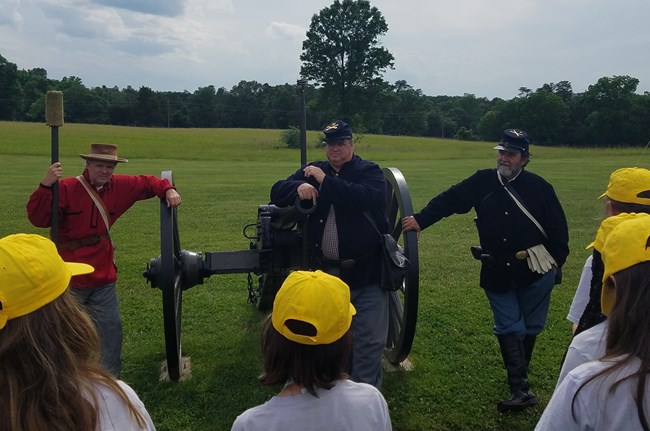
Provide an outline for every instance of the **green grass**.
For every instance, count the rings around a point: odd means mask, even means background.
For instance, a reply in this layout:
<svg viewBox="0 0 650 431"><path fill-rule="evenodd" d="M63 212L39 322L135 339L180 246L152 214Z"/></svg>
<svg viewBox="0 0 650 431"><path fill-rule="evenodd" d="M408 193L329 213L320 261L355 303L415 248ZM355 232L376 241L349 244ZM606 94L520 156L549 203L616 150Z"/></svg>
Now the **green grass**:
<svg viewBox="0 0 650 431"><path fill-rule="evenodd" d="M503 415L496 412L495 403L508 395L505 374L491 326L491 314L482 290L478 286L479 264L470 257L469 247L478 241L471 214L451 217L424 231L420 238L420 301L416 337L410 356L414 371L386 373L382 390L388 402L394 430L532 430L552 393L562 356L571 336L566 316L586 255L585 245L592 240L603 211L597 197L607 185L609 174L618 167L644 165L638 150L548 148L532 146L533 158L528 169L545 177L555 186L569 222L571 254L564 269L564 282L554 290L546 331L539 336L529 378L543 404L523 414ZM238 413L271 397L276 389L261 387L255 380L260 371L259 332L262 315L247 302L247 275L215 275L183 294L183 350L192 360L192 379L175 384L159 381L159 366L164 357L161 294L147 285L141 274L150 258L159 256L159 205L157 199L137 203L111 230L117 246L118 288L125 329L123 379L133 386L145 403L159 430L228 430ZM67 124L59 130L60 156L67 177L81 172L83 161L77 154L87 152L90 141L118 143L120 156L130 159L115 172L159 175L162 170L173 170L175 181L184 203L179 210L179 225L182 249L197 251L247 250L249 241L242 236L243 225L255 222L258 205L268 203L270 185L297 169L301 152L280 147L280 131L231 129L153 129ZM479 169L494 166L493 144L431 139L365 135L355 152L384 166L398 167L407 179L416 211L425 205L432 196ZM23 231L47 235L47 231L32 227L26 218L25 203L50 163L50 130L42 124L0 122L0 153L2 172L0 187L0 236ZM323 158L323 150L309 146L308 160ZM308 142L315 142L318 134L309 132Z"/></svg>

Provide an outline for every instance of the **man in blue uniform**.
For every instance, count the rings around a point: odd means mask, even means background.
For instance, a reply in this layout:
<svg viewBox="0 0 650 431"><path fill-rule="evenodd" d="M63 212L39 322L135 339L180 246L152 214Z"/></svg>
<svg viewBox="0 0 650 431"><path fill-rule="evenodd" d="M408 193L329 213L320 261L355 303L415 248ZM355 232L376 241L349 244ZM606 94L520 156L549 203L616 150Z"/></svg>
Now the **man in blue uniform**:
<svg viewBox="0 0 650 431"><path fill-rule="evenodd" d="M308 236L310 247L310 269L319 269L339 277L350 286L352 303L357 311L352 322L352 330L354 339L350 373L352 380L380 387L382 378L381 360L387 338L388 324L388 293L380 287L380 236L370 223L367 216L373 217L380 230L385 233L389 227L386 217L385 179L381 169L376 163L364 160L355 153L351 126L338 119L324 128L327 160L312 162L302 167L289 177L274 184L270 194L271 203L280 206L292 206L298 197L302 200L311 200L316 208L308 217Z"/></svg>
<svg viewBox="0 0 650 431"><path fill-rule="evenodd" d="M480 170L432 199L418 214L402 219L403 231L413 230L417 232L452 214L464 214L475 208L481 247L473 247L473 256L481 261L480 285L484 290L493 313L494 324L493 332L497 337L508 376L511 397L498 403L498 411L519 411L538 403L537 397L529 390L528 369L536 337L545 325L553 286L560 281L561 268L568 255L568 228L563 210L552 186L540 176L524 170L530 159L528 134L522 130L506 129L497 147L497 168Z"/></svg>

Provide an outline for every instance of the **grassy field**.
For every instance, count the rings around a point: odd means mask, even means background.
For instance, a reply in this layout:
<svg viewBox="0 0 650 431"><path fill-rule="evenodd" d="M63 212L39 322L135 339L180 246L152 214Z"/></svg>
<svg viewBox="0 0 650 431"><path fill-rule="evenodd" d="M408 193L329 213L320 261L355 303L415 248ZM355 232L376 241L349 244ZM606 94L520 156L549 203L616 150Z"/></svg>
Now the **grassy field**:
<svg viewBox="0 0 650 431"><path fill-rule="evenodd" d="M595 150L534 147L530 169L553 183L569 221L571 254L564 269L564 282L554 290L547 327L538 339L530 374L531 386L543 403L537 408L521 414L498 414L494 404L509 395L496 339L491 333L491 314L482 290L478 286L479 264L470 257L469 247L478 241L471 214L446 218L420 235L420 299L416 337L410 357L414 370L386 373L382 390L387 400L395 430L532 430L552 393L562 356L571 336L566 316L586 255L585 245L591 241L604 211L598 198L614 168L650 165L639 149ZM260 371L259 332L262 315L247 302L247 275L216 275L183 294L183 352L191 358L192 378L177 384L159 381L160 365L164 357L161 294L148 286L141 274L150 258L159 256L159 205L156 199L136 204L112 229L120 272L118 287L125 330L123 379L135 388L151 413L158 430L228 430L238 413L271 397L277 389L258 386L256 378ZM241 232L245 224L255 222L258 205L268 203L270 185L297 169L301 152L284 148L279 144L280 130L151 129L67 124L60 129L60 156L66 177L80 173L84 161L77 155L88 151L90 141L118 143L119 153L130 161L117 167L117 173L160 175L161 170L172 170L183 204L179 210L179 226L182 249L197 251L243 250L249 247ZM421 209L432 196L479 169L494 166L493 144L431 139L366 135L356 147L356 153L383 166L398 167L407 179L415 208ZM33 232L47 235L47 231L32 227L26 218L25 203L50 163L50 130L42 124L0 122L0 237L14 232ZM323 150L309 144L308 160L323 158ZM308 140L314 143L317 134L309 132Z"/></svg>

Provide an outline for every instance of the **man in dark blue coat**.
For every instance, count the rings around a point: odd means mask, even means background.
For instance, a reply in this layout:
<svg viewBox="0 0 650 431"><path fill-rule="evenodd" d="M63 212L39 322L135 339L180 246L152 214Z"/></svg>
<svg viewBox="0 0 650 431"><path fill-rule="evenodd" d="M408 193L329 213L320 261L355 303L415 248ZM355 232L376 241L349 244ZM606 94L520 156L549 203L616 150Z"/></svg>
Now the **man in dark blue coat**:
<svg viewBox="0 0 650 431"><path fill-rule="evenodd" d="M279 181L273 185L270 195L271 203L281 207L293 205L297 197L303 200L310 200L317 207L308 217L308 230L311 269L320 269L341 278L350 286L352 303L358 311L351 322L354 339L350 375L354 381L368 383L379 388L382 380L381 360L387 338L388 324L388 293L379 286L381 270L380 235L371 225L366 215L372 216L382 232L386 232L389 226L386 217L385 179L381 169L376 163L364 160L355 154L351 127L338 119L324 128L327 161L316 161L303 166L285 180Z"/></svg>
<svg viewBox="0 0 650 431"><path fill-rule="evenodd" d="M537 404L539 399L529 389L527 371L536 338L545 325L553 286L560 281L561 268L568 255L568 229L564 212L552 186L540 176L524 170L530 159L528 134L522 130L507 129L497 147L497 168L481 170L433 198L423 210L413 216L404 218L402 224L404 231L413 230L417 232L452 214L464 214L475 208L481 247L473 250L474 257L481 260L480 285L484 290L493 313L494 323L493 331L497 338L508 375L511 397L497 404L498 411L518 411Z"/></svg>

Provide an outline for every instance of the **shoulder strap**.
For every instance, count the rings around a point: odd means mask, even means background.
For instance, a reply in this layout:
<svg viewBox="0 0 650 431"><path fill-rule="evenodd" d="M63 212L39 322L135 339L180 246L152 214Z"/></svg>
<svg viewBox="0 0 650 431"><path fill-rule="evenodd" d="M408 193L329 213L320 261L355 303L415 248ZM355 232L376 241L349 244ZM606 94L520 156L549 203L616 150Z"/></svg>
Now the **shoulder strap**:
<svg viewBox="0 0 650 431"><path fill-rule="evenodd" d="M364 216L367 218L371 225L377 232L379 235L383 235L382 234L379 230L375 221L371 214L366 210L367 211L363 211Z"/></svg>
<svg viewBox="0 0 650 431"><path fill-rule="evenodd" d="M539 230L545 238L549 238L545 231L541 225L533 215L528 210L524 204L523 201L516 191L511 186L508 181L504 182L501 175L497 169L497 175L500 182L503 186L506 191L520 209L533 223Z"/></svg>
<svg viewBox="0 0 650 431"><path fill-rule="evenodd" d="M110 226L108 218L108 210L101 198L96 191L81 174L75 178L84 186L84 187L87 192L95 204L99 211L105 224L107 229L107 234L110 230Z"/></svg>

